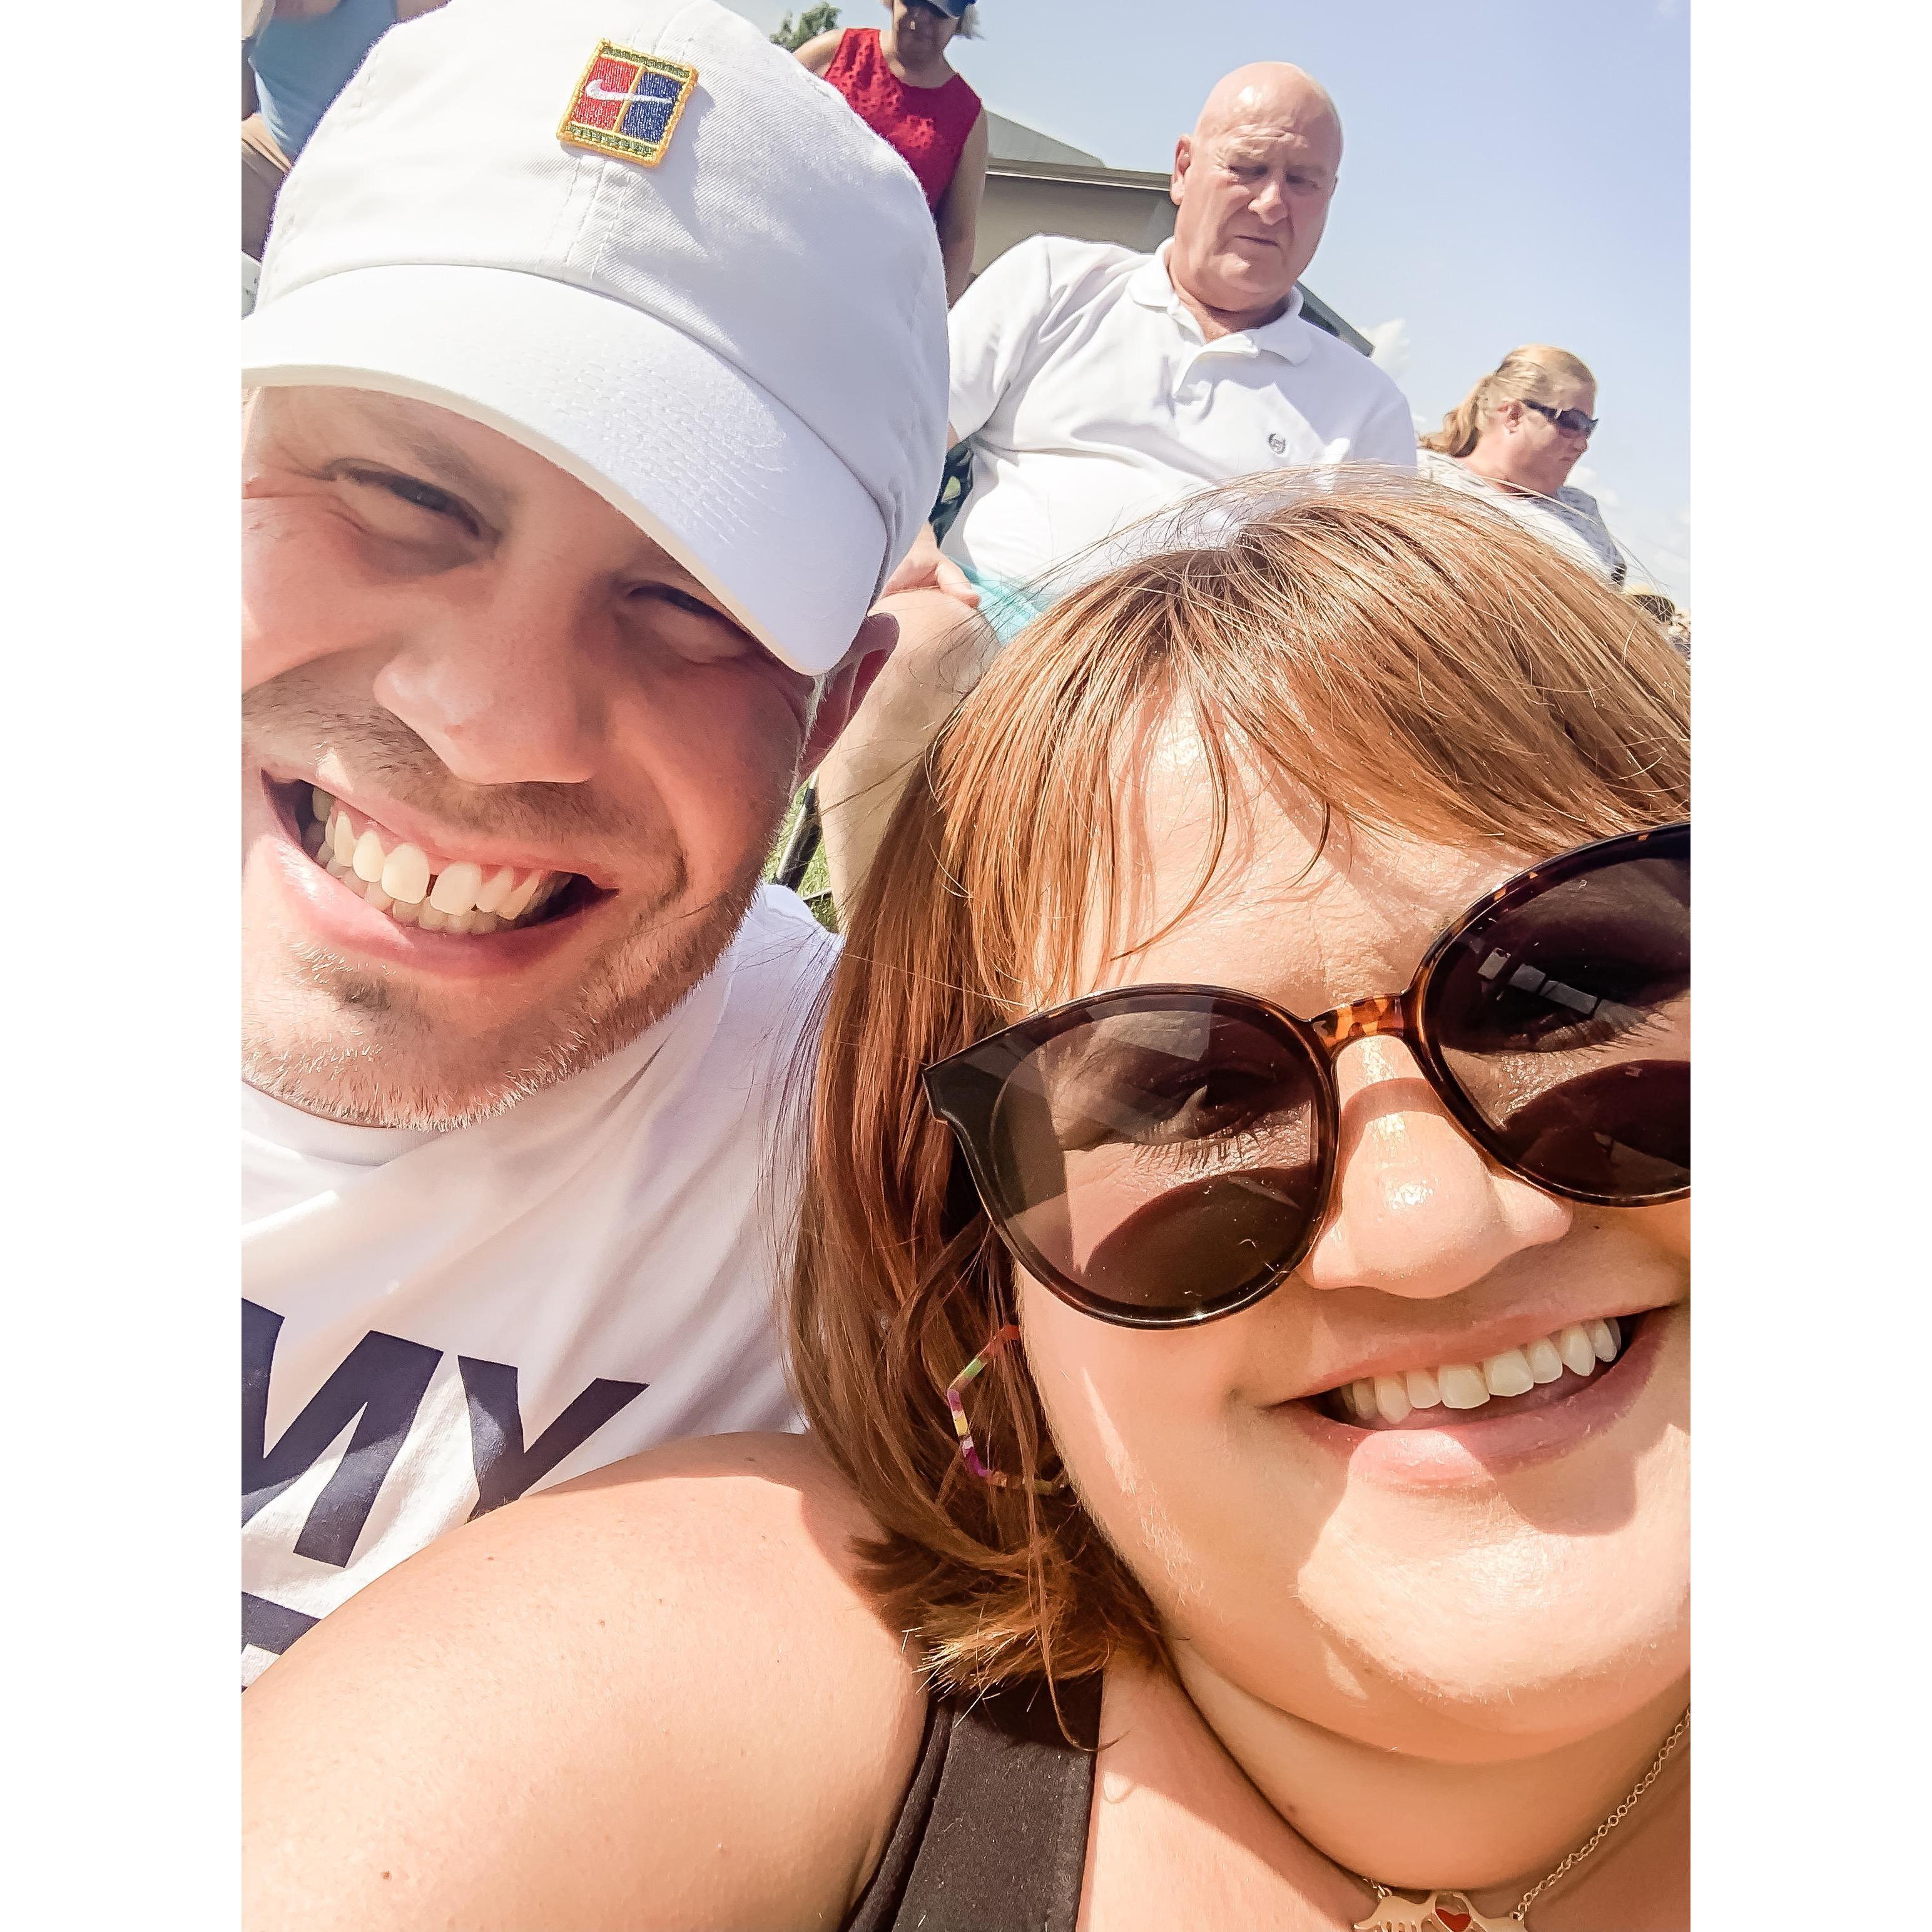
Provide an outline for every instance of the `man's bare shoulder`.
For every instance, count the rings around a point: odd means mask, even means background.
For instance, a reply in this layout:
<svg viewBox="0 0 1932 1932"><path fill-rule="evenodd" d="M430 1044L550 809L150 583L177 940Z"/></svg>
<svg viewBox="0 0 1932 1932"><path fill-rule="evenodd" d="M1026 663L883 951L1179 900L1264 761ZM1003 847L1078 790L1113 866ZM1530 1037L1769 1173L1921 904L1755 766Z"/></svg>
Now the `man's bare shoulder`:
<svg viewBox="0 0 1932 1932"><path fill-rule="evenodd" d="M799 1437L744 1436L671 1445L512 1505L444 1538L364 1592L303 1640L247 1694L250 1922L285 1928L449 1924L537 1932L622 1923L634 1929L839 1923L878 1858L917 1756L924 1696L902 1640L883 1625L857 1583L854 1544L872 1525L818 1448Z"/></svg>

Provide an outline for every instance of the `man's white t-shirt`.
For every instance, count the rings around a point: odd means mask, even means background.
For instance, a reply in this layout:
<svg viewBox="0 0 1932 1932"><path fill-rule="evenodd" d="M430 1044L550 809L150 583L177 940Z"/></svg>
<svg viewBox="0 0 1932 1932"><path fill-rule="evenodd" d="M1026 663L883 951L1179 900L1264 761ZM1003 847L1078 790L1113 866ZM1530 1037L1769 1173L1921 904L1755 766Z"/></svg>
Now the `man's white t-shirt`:
<svg viewBox="0 0 1932 1932"><path fill-rule="evenodd" d="M321 1120L244 1088L243 1660L245 1683L352 1592L446 1530L486 1510L670 1439L719 1432L796 1426L773 1322L772 1295L788 1252L802 1114L802 1052L837 944L791 893L764 887L719 966L665 1019L610 1058L479 1124L443 1132L365 1129Z"/></svg>
<svg viewBox="0 0 1932 1932"><path fill-rule="evenodd" d="M1353 462L1381 462L1413 472L1418 451L1410 408L1392 380L1364 356L1301 316L1299 292L1274 322L1208 342L1168 278L1166 244L1154 255L1057 236L1034 236L1015 246L982 272L950 313L950 424L973 448L972 488L944 544L945 551L986 582L1006 588L1032 583L1141 518L1220 482L1262 472Z"/></svg>

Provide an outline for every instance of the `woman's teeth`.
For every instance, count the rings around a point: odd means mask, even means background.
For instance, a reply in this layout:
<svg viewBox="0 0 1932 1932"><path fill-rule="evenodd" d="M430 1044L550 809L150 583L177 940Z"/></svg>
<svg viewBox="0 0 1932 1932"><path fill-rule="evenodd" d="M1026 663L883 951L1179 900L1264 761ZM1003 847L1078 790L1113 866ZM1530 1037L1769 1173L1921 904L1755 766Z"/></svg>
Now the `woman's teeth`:
<svg viewBox="0 0 1932 1932"><path fill-rule="evenodd" d="M1615 1317L1567 1325L1522 1347L1510 1348L1479 1364L1454 1363L1356 1380L1337 1391L1348 1414L1359 1424L1405 1422L1414 1412L1439 1407L1461 1411L1478 1409L1494 1400L1522 1395L1536 1386L1556 1382L1568 1371L1581 1378L1616 1359L1622 1345L1622 1326Z"/></svg>
<svg viewBox="0 0 1932 1932"><path fill-rule="evenodd" d="M446 861L405 842L385 845L383 836L366 820L358 826L349 812L321 788L311 788L312 822L303 836L304 848L334 877L398 922L458 934L488 934L505 926L532 924L572 874L542 870L521 872L507 866L487 869L470 861Z"/></svg>

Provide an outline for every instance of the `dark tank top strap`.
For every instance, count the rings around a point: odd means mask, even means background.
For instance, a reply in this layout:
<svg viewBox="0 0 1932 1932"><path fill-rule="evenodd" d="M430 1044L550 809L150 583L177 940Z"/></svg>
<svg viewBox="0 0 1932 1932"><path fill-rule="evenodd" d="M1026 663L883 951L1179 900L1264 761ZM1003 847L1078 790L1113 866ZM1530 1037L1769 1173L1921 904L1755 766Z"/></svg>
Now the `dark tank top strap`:
<svg viewBox="0 0 1932 1932"><path fill-rule="evenodd" d="M1058 1686L1058 1714L1044 1684L1015 1687L970 1700L935 1699L930 1703L921 1754L885 1853L844 1932L1073 1932L1083 1882L1102 1680L1096 1675Z"/></svg>

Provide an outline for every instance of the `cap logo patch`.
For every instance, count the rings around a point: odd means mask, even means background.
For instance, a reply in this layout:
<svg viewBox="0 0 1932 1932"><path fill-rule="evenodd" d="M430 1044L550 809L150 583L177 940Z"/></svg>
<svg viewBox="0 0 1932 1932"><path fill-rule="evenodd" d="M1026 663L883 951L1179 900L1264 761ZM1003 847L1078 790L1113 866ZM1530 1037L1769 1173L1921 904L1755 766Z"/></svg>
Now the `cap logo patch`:
<svg viewBox="0 0 1932 1932"><path fill-rule="evenodd" d="M579 82L557 134L561 142L650 166L662 160L698 77L697 70L679 62L627 49L601 40Z"/></svg>

